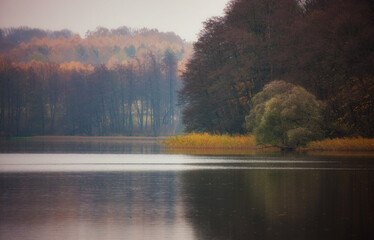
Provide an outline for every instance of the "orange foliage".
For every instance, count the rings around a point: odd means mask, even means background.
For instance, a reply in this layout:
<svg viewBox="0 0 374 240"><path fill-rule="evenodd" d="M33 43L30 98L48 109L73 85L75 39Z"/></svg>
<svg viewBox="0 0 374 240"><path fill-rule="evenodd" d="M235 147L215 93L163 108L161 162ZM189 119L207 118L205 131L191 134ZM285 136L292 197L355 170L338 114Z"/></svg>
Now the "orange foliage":
<svg viewBox="0 0 374 240"><path fill-rule="evenodd" d="M80 62L77 62L73 61L71 62L67 62L60 64L60 68L61 70L76 71L93 71L94 69L95 68L91 65L85 65Z"/></svg>
<svg viewBox="0 0 374 240"><path fill-rule="evenodd" d="M171 33L162 33L155 30L149 30L143 29L135 31L128 35L98 35L100 36L91 35L86 38L82 38L78 35L75 35L70 39L61 36L55 39L41 38L34 38L28 43L21 43L11 50L3 54L0 57L4 56L15 62L30 62L34 60L39 61L58 63L62 64L61 69L86 69L85 64L90 64L94 65L101 64L106 64L110 67L128 62L133 58L142 60L147 57L150 51L155 55L162 56L167 49L171 49L179 58L178 68L180 72L184 70L186 64L189 58L192 54L192 44L185 42L175 35ZM128 56L125 49L134 46L135 52L135 56ZM83 63L81 66L77 62Z"/></svg>

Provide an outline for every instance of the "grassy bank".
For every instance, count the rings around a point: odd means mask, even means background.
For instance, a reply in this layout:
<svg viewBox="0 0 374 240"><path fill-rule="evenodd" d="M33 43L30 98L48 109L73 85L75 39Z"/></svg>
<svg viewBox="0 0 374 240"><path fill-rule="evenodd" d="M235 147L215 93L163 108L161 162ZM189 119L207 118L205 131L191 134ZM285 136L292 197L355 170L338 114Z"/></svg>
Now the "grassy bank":
<svg viewBox="0 0 374 240"><path fill-rule="evenodd" d="M307 146L306 150L332 151L374 151L374 139L370 139L359 137L357 138L343 138L329 139L325 139L320 141L316 141L310 142Z"/></svg>
<svg viewBox="0 0 374 240"><path fill-rule="evenodd" d="M227 149L240 148L260 148L256 144L253 136L249 135L240 135L236 136L224 135L213 135L206 133L199 134L197 133L192 133L190 134L171 137L163 142L166 146L170 147L183 148L223 148Z"/></svg>
<svg viewBox="0 0 374 240"><path fill-rule="evenodd" d="M257 145L252 135L239 135L235 136L225 135L213 135L206 133L199 134L197 133L192 133L190 134L171 137L162 142L167 146L173 148L205 149L262 149L264 146ZM297 150L326 151L374 151L374 139L369 139L360 137L358 138L345 138L327 139L320 141L315 141L311 142L304 148L300 148Z"/></svg>

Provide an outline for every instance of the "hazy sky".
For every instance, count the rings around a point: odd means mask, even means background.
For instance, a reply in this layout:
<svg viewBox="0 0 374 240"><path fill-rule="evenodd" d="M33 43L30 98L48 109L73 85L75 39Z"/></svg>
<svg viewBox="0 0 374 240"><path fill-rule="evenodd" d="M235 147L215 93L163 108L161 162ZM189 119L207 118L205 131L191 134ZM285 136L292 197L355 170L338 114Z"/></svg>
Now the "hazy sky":
<svg viewBox="0 0 374 240"><path fill-rule="evenodd" d="M94 30L97 26L101 26L109 28L116 28L120 26L126 26L134 28L148 27L149 28L156 28L162 31L173 31L188 41L196 41L197 35L202 28L202 22L212 16L222 15L225 7L228 0L0 0L0 28L24 26L34 27L51 30L60 30L66 28L78 33L84 38L86 30Z"/></svg>

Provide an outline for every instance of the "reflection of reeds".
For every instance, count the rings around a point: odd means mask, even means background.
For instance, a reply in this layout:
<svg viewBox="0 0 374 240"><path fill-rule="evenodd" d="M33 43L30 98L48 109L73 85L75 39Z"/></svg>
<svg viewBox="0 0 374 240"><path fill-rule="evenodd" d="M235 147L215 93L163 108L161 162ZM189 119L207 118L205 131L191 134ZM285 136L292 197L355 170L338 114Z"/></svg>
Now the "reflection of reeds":
<svg viewBox="0 0 374 240"><path fill-rule="evenodd" d="M212 135L208 133L201 133L203 134L195 133L190 133L192 134L171 137L163 142L166 146L170 147L185 148L223 148L228 149L241 148L245 148L256 149L260 147L256 145L253 136L249 135L240 135L236 136L224 135Z"/></svg>
<svg viewBox="0 0 374 240"><path fill-rule="evenodd" d="M374 139L370 139L359 137L357 138L345 138L327 139L320 141L316 141L310 142L307 146L307 150L313 150L334 151L374 151Z"/></svg>

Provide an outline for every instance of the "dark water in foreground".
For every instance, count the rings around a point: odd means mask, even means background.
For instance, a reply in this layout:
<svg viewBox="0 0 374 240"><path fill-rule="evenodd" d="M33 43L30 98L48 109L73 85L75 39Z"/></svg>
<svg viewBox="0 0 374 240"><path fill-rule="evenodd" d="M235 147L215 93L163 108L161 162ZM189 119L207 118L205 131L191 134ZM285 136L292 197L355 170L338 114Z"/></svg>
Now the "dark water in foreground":
<svg viewBox="0 0 374 240"><path fill-rule="evenodd" d="M167 154L161 146L153 141L144 139L140 142L120 142L71 143L51 141L42 143L12 143L8 146L2 142L0 158L0 239L195 239L371 239L374 235L374 158L369 156L314 156L306 154L255 153L244 156L210 156L174 154Z"/></svg>

